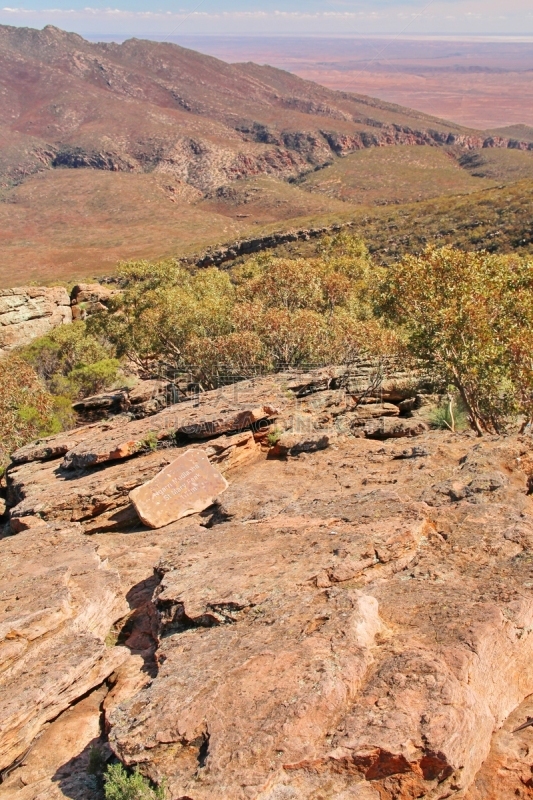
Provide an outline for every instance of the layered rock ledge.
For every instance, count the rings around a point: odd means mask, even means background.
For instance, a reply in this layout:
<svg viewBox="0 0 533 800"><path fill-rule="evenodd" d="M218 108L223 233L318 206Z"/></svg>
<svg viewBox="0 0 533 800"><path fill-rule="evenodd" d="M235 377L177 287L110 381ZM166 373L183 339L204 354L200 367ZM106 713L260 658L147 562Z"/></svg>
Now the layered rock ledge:
<svg viewBox="0 0 533 800"><path fill-rule="evenodd" d="M165 778L171 800L398 800L450 798L504 800L531 796L532 728L512 732L533 714L533 503L528 487L533 467L530 436L477 439L472 435L427 430L422 410L391 386L379 417L376 401L358 405L333 372L259 380L183 403L140 421L121 416L20 450L9 472L11 527L23 532L0 539L2 652L0 798L98 798L87 776L88 751L94 744L158 782ZM156 531L146 530L132 514L127 493L150 478L185 448L203 448L231 484L217 506ZM416 433L395 439L400 422ZM367 427L378 424L385 435L375 439Z"/></svg>
<svg viewBox="0 0 533 800"><path fill-rule="evenodd" d="M72 314L70 297L64 288L22 287L24 288L0 289L0 357L14 348L27 344L34 339L45 335L58 326L72 322Z"/></svg>

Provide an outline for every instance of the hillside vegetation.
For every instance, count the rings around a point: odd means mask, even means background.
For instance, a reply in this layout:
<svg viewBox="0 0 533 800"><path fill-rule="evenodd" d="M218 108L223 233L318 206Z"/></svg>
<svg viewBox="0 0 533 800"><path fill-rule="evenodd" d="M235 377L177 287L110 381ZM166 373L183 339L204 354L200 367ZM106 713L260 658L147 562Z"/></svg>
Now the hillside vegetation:
<svg viewBox="0 0 533 800"><path fill-rule="evenodd" d="M190 271L171 260L157 263L141 261L124 263L119 271L120 293L111 300L110 311L102 311L81 322L60 328L8 358L0 378L0 394L4 399L0 422L1 460L6 465L10 451L28 439L76 424L69 406L73 401L109 388L124 386L132 375L175 379L181 374L191 374L203 389L216 388L222 382L256 374L327 364L352 364L362 357L384 364L391 358L407 370L417 363L431 380L434 390L448 395L451 407L463 408L477 433L499 433L520 420L524 427L533 420L533 259L462 251L451 247L427 248L418 256L405 256L387 269L376 266L361 239L345 233L321 241L312 257L277 257L263 253L226 272L213 268Z"/></svg>
<svg viewBox="0 0 533 800"><path fill-rule="evenodd" d="M307 190L325 195L332 199L340 199L356 205L383 205L408 203L440 196L464 194L494 187L495 183L488 177L473 176L462 164L451 151L443 148L398 146L393 148L372 148L355 153L338 160L331 166L304 177L298 185ZM524 170L530 169L526 177L533 177L533 158L530 153L516 152L511 154L524 160ZM506 156L511 151L491 151L499 164L502 153Z"/></svg>

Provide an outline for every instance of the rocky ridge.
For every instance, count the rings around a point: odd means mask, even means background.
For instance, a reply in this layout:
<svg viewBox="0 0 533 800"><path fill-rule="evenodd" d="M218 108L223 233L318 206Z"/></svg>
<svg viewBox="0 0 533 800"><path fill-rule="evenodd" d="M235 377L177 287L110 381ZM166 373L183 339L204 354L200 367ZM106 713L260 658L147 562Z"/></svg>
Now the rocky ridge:
<svg viewBox="0 0 533 800"><path fill-rule="evenodd" d="M532 571L533 509L527 481L533 471L530 436L477 439L427 429L423 400L405 405L414 388L390 382L383 396L358 405L345 377L335 369L316 373L266 378L199 396L140 421L125 415L29 446L16 454L8 475L11 534L0 540L4 579L0 586L3 664L0 798L95 798L95 784L87 773L89 748L98 746L107 759L111 751L158 782L165 776L172 800L313 799L403 800L409 798L527 798L531 791L531 727L512 733L531 714L533 635ZM155 532L146 530L128 510L128 492L153 476L185 448L203 448L231 484L217 506ZM412 438L390 438L389 424L410 429ZM381 425L382 441L371 438L374 425Z"/></svg>
<svg viewBox="0 0 533 800"><path fill-rule="evenodd" d="M336 158L364 148L400 145L454 145L467 149L498 147L531 150L533 144L502 136L490 136L419 113L360 95L335 92L274 68L249 64L229 64L175 45L132 39L122 44L94 44L49 25L41 31L0 25L0 60L3 78L2 107L4 111L0 137L6 144L0 163L0 185L9 186L39 172L60 169L84 169L136 173L156 172L168 176L177 186L189 186L204 194L238 179L270 174L283 178L294 177Z"/></svg>
<svg viewBox="0 0 533 800"><path fill-rule="evenodd" d="M77 284L69 294L64 287L39 287L27 286L8 289L0 289L0 357L6 355L9 351L28 344L35 339L46 335L56 328L72 322L85 319L88 315L107 309L107 304L116 291L100 283ZM140 399L134 396L133 402L144 402L148 397Z"/></svg>

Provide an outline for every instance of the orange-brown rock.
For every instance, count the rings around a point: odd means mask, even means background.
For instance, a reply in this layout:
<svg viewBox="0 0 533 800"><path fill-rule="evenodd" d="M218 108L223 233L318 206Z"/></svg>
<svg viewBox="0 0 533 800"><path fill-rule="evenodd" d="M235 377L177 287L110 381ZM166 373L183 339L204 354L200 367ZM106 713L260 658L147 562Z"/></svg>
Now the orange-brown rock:
<svg viewBox="0 0 533 800"><path fill-rule="evenodd" d="M16 797L20 800L59 800L65 797L75 797L79 800L93 800L97 787L94 777L88 774L91 749L96 748L109 757L108 747L103 739L101 725L102 709L108 690L105 685L70 707L47 727L31 749L22 759L19 767L6 775L0 787L0 799L5 800Z"/></svg>
<svg viewBox="0 0 533 800"><path fill-rule="evenodd" d="M228 483L218 470L210 464L207 454L200 449L188 449L168 465L150 481L131 491L129 496L141 521L150 528L158 529L178 520L201 512L213 505L220 494L227 489Z"/></svg>
<svg viewBox="0 0 533 800"><path fill-rule="evenodd" d="M183 522L166 530L175 543L157 569L162 581L153 598L160 616L159 672L153 683L111 714L111 744L127 763L138 763L154 778L168 777L173 794L195 798L354 797L403 798L451 796L471 784L490 750L493 732L533 689L533 673L528 664L533 648L529 629L533 620L533 601L527 588L532 574L521 543L533 534L533 515L522 472L514 468L521 445L514 440L478 445L471 438L437 433L425 434L426 455L399 459L393 446L362 440L288 461L259 462L229 488L223 500L228 518L207 531ZM496 461L509 477L498 489L481 479L482 492L438 509L419 501L424 487L447 474L472 484L477 473ZM384 479L396 481L393 490L379 487ZM377 488L363 488L364 477L373 479Z"/></svg>
<svg viewBox="0 0 533 800"><path fill-rule="evenodd" d="M248 429L255 423L277 417L279 412L275 405L267 403L260 405L243 401L229 402L218 392L213 398L214 402L210 403L212 393L205 393L198 402L191 399L167 409L152 417L115 426L110 430L103 429L100 435L92 435L68 450L63 461L63 467L67 469L84 469L108 462L124 459L136 454L151 441L174 441L181 436L190 439L206 439L232 432L238 432Z"/></svg>
<svg viewBox="0 0 533 800"><path fill-rule="evenodd" d="M2 666L0 690L0 770L8 767L26 752L45 725L86 693L104 682L129 654L124 648L108 648L105 639L112 625L128 611L118 573L99 558L95 544L82 537L79 529L55 529L45 526L36 531L32 529L1 541L2 574L0 580L0 662Z"/></svg>
<svg viewBox="0 0 533 800"><path fill-rule="evenodd" d="M82 725L78 753L69 743L70 715L80 698L106 681L96 703L104 716L99 732L125 764L138 767L156 782L166 778L170 797L202 800L409 800L526 798L531 791L531 727L512 733L533 714L533 575L530 553L533 543L533 497L527 493L531 436L487 437L423 430L413 444L354 437L339 424L355 412L352 401L326 381L300 398L290 397L282 377L279 395L271 378L244 385L248 408L284 400L275 428L289 438L305 424L303 437L332 437L328 447L274 454L255 427L237 434L192 442L185 437L153 452L148 445L131 457L78 470L63 470L62 456L12 465L8 474L11 519L34 516L47 523L0 541L3 574L0 620L25 635L3 638L10 681L2 710L2 763L8 771L0 796L21 790L23 800L66 797L89 800L83 771L95 718ZM202 449L231 479L217 506L154 532L132 520L128 492L152 478L187 448ZM103 435L99 425L75 433L78 443ZM66 749L44 755L45 742L60 741L64 729ZM32 743L34 748L17 767L16 760ZM109 432L133 423L121 420ZM394 417L390 423L419 421Z"/></svg>
<svg viewBox="0 0 533 800"><path fill-rule="evenodd" d="M138 518L129 498L130 491L154 478L158 473L185 451L182 447L176 446L153 452L147 448L134 459L128 459L110 464L106 468L74 473L60 469L57 461L42 462L38 461L18 465L10 470L11 527L14 531L22 524L19 520L37 519L67 523L81 523L85 532L90 533L98 531L119 529L137 524ZM225 474L257 458L260 452L260 447L250 430L238 434L223 436L208 442L189 444L184 447L196 447L204 450L210 461Z"/></svg>

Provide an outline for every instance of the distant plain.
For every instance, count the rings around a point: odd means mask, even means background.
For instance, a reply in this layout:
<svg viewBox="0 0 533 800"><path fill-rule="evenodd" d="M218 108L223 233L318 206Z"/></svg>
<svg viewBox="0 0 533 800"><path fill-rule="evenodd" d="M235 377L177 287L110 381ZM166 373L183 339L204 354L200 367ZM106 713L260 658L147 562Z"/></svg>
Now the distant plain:
<svg viewBox="0 0 533 800"><path fill-rule="evenodd" d="M412 39L245 37L175 37L177 43L230 62L253 61L282 68L332 89L365 94L405 106L470 127L484 130L518 124L533 126L533 43L517 41Z"/></svg>

